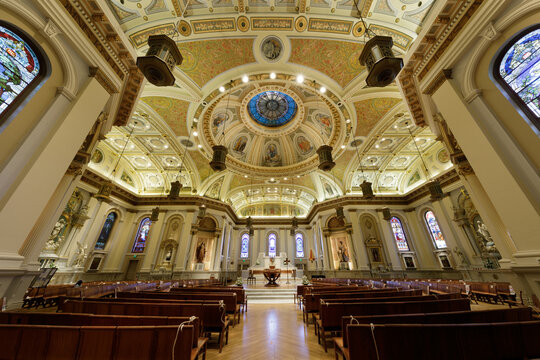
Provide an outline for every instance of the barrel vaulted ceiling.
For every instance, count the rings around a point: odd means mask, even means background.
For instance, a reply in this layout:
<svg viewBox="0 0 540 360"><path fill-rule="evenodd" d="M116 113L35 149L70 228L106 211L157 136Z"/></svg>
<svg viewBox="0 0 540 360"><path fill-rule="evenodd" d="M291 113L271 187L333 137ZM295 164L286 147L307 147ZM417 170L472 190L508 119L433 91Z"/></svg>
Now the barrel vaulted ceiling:
<svg viewBox="0 0 540 360"><path fill-rule="evenodd" d="M126 127L115 127L99 145L90 164L91 168L129 191L142 196L167 195L172 181L179 179L183 185L182 193L219 199L232 205L239 216L306 216L314 203L346 194L361 194L360 183L365 179L372 182L376 195L396 195L405 194L425 183L428 178L449 169L452 165L444 147L427 128L415 127L396 85L380 88L370 88L365 85L366 70L357 61L367 38L354 1L343 0L124 0L100 1L106 15L117 22L138 55L146 54L148 35L167 34L176 42L184 60L175 70L176 84L170 87L157 87L146 83L131 120ZM387 0L358 0L358 8L371 30L376 34L393 36L395 55L405 56L435 1ZM336 166L330 173L318 170L317 148L324 144L332 145ZM227 170L217 173L209 168L213 145L224 145L228 149ZM427 173L422 164L422 158L427 166Z"/></svg>

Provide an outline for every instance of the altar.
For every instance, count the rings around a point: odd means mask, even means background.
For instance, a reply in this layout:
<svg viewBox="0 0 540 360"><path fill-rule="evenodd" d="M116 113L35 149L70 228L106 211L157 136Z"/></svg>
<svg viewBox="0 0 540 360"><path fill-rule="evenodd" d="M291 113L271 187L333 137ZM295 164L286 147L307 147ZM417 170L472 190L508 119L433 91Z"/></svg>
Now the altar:
<svg viewBox="0 0 540 360"><path fill-rule="evenodd" d="M279 253L279 256L272 257L268 256L263 252L260 252L254 265L249 268L251 270L260 270L269 269L272 265L276 269L280 269L284 270L288 267L284 263L285 259L287 258L287 254L284 252Z"/></svg>

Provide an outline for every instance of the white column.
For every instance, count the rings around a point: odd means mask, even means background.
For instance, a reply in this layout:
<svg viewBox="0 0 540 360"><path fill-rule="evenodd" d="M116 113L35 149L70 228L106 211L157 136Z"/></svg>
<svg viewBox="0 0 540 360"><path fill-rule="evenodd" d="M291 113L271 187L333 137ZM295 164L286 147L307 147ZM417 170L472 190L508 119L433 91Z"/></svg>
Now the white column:
<svg viewBox="0 0 540 360"><path fill-rule="evenodd" d="M417 214L414 210L410 211L405 211L405 215L412 239L409 239L409 245L413 244L417 257L417 268L420 270L436 270L440 269L440 266L436 260L432 251L431 240L425 236L425 231L422 231L420 227L424 225L419 222Z"/></svg>
<svg viewBox="0 0 540 360"><path fill-rule="evenodd" d="M180 237L179 246L176 254L175 267L174 271L180 271L187 270L186 266L189 249L191 238L191 229L192 225L196 222L195 212L193 210L189 210L185 213L184 222L182 228Z"/></svg>
<svg viewBox="0 0 540 360"><path fill-rule="evenodd" d="M361 231L359 217L356 209L348 210L349 219L352 226L351 241L355 249L358 270L365 270L369 271L369 259L367 251L365 245L365 240Z"/></svg>
<svg viewBox="0 0 540 360"><path fill-rule="evenodd" d="M382 234L382 242L388 256L392 264L392 269L395 271L402 271L403 267L402 263L396 250L396 246L394 240L393 234L390 227L389 222L383 218L382 211L377 211L377 215L379 222L381 226Z"/></svg>

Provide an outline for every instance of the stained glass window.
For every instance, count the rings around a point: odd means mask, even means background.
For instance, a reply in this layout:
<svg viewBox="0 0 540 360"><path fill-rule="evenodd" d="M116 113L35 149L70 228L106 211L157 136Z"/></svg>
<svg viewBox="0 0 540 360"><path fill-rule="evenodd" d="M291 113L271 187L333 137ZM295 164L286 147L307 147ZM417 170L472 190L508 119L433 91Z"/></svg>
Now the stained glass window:
<svg viewBox="0 0 540 360"><path fill-rule="evenodd" d="M23 92L27 88L31 85L36 85L45 72L36 52L28 42L23 39L23 35L19 34L10 26L2 22L0 25L0 119L7 111L7 110L14 102Z"/></svg>
<svg viewBox="0 0 540 360"><path fill-rule="evenodd" d="M249 235L250 234L246 233L242 235L241 240L241 248L240 257L243 258L248 258L249 256Z"/></svg>
<svg viewBox="0 0 540 360"><path fill-rule="evenodd" d="M399 251L409 251L409 247L406 238L401 221L396 217L391 217L390 222L395 241L396 241L397 247Z"/></svg>
<svg viewBox="0 0 540 360"><path fill-rule="evenodd" d="M304 253L304 245L303 236L301 233L297 233L295 237L296 251L296 257L298 258L302 258L305 256Z"/></svg>
<svg viewBox="0 0 540 360"><path fill-rule="evenodd" d="M117 214L115 212L111 212L107 217L103 226L100 234L96 243L95 248L97 250L104 250L106 244L112 231L114 225L117 218Z"/></svg>
<svg viewBox="0 0 540 360"><path fill-rule="evenodd" d="M254 96L248 103L247 109L251 117L259 124L269 127L278 127L286 124L293 119L297 110L297 105L293 98L286 94L278 91L265 91Z"/></svg>
<svg viewBox="0 0 540 360"><path fill-rule="evenodd" d="M150 218L146 217L141 222L139 226L132 250L132 253L140 253L144 252L145 247L149 232L151 224L151 222Z"/></svg>
<svg viewBox="0 0 540 360"><path fill-rule="evenodd" d="M510 43L509 47L505 47L506 51L499 56L495 66L496 77L511 97L524 105L525 113L530 114L537 120L540 119L540 30L537 25L535 28L519 35Z"/></svg>
<svg viewBox="0 0 540 360"><path fill-rule="evenodd" d="M447 245L439 226L438 222L433 212L430 210L425 213L425 219L431 236L434 242L436 247L439 249L443 248L447 248Z"/></svg>
<svg viewBox="0 0 540 360"><path fill-rule="evenodd" d="M271 257L275 257L276 255L276 246L277 240L275 232L268 235L268 255Z"/></svg>

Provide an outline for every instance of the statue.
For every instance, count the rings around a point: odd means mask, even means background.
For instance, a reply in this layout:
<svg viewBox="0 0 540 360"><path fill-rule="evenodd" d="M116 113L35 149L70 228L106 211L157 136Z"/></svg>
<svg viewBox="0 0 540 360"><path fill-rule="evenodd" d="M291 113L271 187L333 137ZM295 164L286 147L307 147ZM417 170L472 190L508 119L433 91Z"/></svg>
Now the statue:
<svg viewBox="0 0 540 360"><path fill-rule="evenodd" d="M497 250L489 232L485 224L483 223L479 220L476 221L477 227L477 232L480 236L483 243L486 251L490 252L494 252L497 251Z"/></svg>
<svg viewBox="0 0 540 360"><path fill-rule="evenodd" d="M61 234L67 224L67 222L62 216L55 224L51 233L49 239L46 244L46 250L55 250L59 247L60 243L63 239L63 237L59 235Z"/></svg>
<svg viewBox="0 0 540 360"><path fill-rule="evenodd" d="M205 258L206 253L205 242L203 241L198 244L196 251L196 262L199 263L203 263Z"/></svg>
<svg viewBox="0 0 540 360"><path fill-rule="evenodd" d="M349 258L346 246L344 245L342 240L340 240L340 243L338 247L338 255L340 262L349 262Z"/></svg>
<svg viewBox="0 0 540 360"><path fill-rule="evenodd" d="M459 265L461 266L466 265L467 261L464 254L463 253L457 246L453 250L455 254L459 261Z"/></svg>
<svg viewBox="0 0 540 360"><path fill-rule="evenodd" d="M82 244L83 243L77 242L77 248L78 246L77 252L77 256L74 261L73 264L74 267L82 267L84 264L87 257L87 252L86 254L87 246Z"/></svg>

